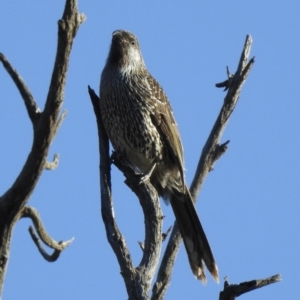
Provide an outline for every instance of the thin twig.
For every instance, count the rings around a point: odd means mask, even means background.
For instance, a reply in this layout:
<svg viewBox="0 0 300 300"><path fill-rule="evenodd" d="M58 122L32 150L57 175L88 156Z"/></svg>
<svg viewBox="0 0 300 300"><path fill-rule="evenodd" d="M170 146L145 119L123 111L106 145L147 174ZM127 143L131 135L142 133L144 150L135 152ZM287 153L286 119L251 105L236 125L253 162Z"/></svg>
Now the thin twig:
<svg viewBox="0 0 300 300"><path fill-rule="evenodd" d="M39 239L35 233L34 229L30 225L29 230L29 232L31 236L31 237L38 249L40 253L46 261L51 262L55 262L59 257L62 250L57 250L56 248L52 254L48 254L44 249Z"/></svg>
<svg viewBox="0 0 300 300"><path fill-rule="evenodd" d="M52 238L50 236L47 232L43 224L37 211L37 210L32 207L28 206L25 206L22 210L21 214L21 218L29 218L31 219L36 230L41 240L48 246L53 249L61 251L71 244L74 239L75 238L71 238L71 239L64 242L60 241L59 243Z"/></svg>
<svg viewBox="0 0 300 300"><path fill-rule="evenodd" d="M78 13L76 0L67 0L66 3L65 8L62 19L59 20L58 25L58 36L59 36L54 67L51 79L50 86L45 107L44 112L53 111L53 105L57 106L61 108L64 96L64 89L68 67L70 53L72 48L73 42L77 32L80 26L85 20L85 15ZM56 120L58 115L56 115L54 120Z"/></svg>
<svg viewBox="0 0 300 300"><path fill-rule="evenodd" d="M206 176L209 171L214 163L214 152L219 143L224 130L231 115L237 103L240 94L241 88L246 78L246 76L242 73L241 66L245 66L249 71L254 62L251 58L248 65L244 63L248 61L252 41L251 37L247 35L246 39L240 59L238 69L233 77L232 82L225 97L223 105L215 123L211 132L203 148L194 178L194 179L191 185L191 193L194 199L196 199Z"/></svg>
<svg viewBox="0 0 300 300"><path fill-rule="evenodd" d="M18 73L13 67L8 60L4 55L4 54L0 53L0 60L8 73L16 85L22 97L24 102L30 119L33 125L34 125L39 116L41 112L34 99L34 98L29 89L22 78Z"/></svg>

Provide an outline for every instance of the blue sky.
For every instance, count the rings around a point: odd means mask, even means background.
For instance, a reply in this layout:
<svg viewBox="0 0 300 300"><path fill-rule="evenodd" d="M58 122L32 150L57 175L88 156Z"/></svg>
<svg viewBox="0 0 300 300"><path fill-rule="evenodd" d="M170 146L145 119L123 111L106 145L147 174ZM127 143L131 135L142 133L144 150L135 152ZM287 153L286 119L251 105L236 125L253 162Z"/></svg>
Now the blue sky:
<svg viewBox="0 0 300 300"><path fill-rule="evenodd" d="M219 111L225 94L213 85L225 79L227 64L234 73L247 33L253 36L252 56L256 56L256 62L243 88L239 102L221 140L230 140L229 151L216 163L214 171L208 175L197 202L197 208L219 267L221 285L217 285L210 276L205 287L192 276L184 248L181 246L170 286L165 299L217 299L226 275L231 283L263 278L279 273L284 278L281 282L245 295L240 299L296 299L298 285L300 241L299 237L300 221L299 140L300 106L299 96L300 40L300 1L225 1L148 1L79 1L79 10L88 17L79 30L73 46L65 93L64 109L69 113L50 149L49 161L55 153L61 154L58 170L44 172L29 203L39 211L48 232L57 240L75 238L73 244L64 251L57 262L50 264L42 259L28 233L29 220L21 220L15 228L11 246L11 254L3 294L4 300L28 299L126 299L126 292L116 259L107 241L100 213L98 165L99 161L96 122L87 92L87 84L98 91L100 74L107 56L112 31L125 28L138 36L147 68L164 88L171 102L184 144L187 182L191 183L201 150ZM4 53L26 82L42 110L45 102L54 60L57 38L57 20L62 16L64 1L21 1L12 0L0 3L0 26L1 30L0 51ZM0 71L0 106L0 190L2 194L9 188L20 171L30 150L32 141L32 127L19 94L11 80L1 66ZM144 237L142 212L137 200L131 191L123 184L124 178L113 166L113 194L117 221L125 237L135 264L139 263L141 252L137 242ZM162 204L165 230L173 223L174 217L171 208Z"/></svg>

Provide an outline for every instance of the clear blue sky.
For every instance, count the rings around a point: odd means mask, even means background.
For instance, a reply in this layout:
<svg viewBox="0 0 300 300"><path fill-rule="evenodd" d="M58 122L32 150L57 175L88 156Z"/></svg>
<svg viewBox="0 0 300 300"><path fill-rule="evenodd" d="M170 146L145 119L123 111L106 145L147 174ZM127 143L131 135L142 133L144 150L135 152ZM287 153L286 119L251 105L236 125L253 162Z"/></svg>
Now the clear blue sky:
<svg viewBox="0 0 300 300"><path fill-rule="evenodd" d="M183 245L180 251L166 299L218 299L218 293L223 287L223 278L227 275L231 283L264 278L281 272L283 278L281 282L245 295L240 299L296 299L298 292L300 240L300 182L299 178L300 126L299 76L300 64L300 1L231 1L150 1L79 1L79 8L88 18L79 30L73 47L67 81L64 107L69 113L50 150L49 159L56 153L61 154L58 170L44 172L29 203L40 212L48 232L57 240L75 238L73 244L64 251L57 262L50 264L42 259L28 233L29 220L21 220L15 228L11 246L11 253L3 294L4 300L31 299L126 299L126 292L116 259L107 241L100 213L97 134L94 114L87 92L87 84L98 90L100 74L108 52L112 31L119 29L130 30L138 36L146 64L151 73L163 86L170 99L183 141L188 183L192 180L200 152L222 104L224 93L213 86L226 78L225 67L229 65L231 72L236 69L246 34L251 34L253 38L252 56L256 56L256 62L241 93L240 100L221 141L230 139L229 150L217 163L205 182L197 203L197 208L219 267L221 284L217 286L210 276L205 287L192 276ZM0 48L27 83L39 106L43 108L49 85L57 42L57 20L62 16L64 1L21 1L11 0L0 3L0 25L1 31ZM0 65L0 174L0 188L1 194L9 188L20 171L30 150L32 141L32 127L22 100L10 78ZM144 229L141 209L136 198L123 183L124 177L113 167L113 194L117 221L126 239L135 263L139 262L142 253L136 241L144 239ZM172 209L161 203L165 215L164 228L168 228L174 221Z"/></svg>

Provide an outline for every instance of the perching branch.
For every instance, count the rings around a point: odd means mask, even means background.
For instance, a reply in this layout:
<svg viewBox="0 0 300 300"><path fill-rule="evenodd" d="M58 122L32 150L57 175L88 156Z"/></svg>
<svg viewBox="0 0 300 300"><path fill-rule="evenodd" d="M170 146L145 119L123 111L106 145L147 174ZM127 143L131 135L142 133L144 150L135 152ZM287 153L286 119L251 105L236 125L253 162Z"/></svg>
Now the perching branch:
<svg viewBox="0 0 300 300"><path fill-rule="evenodd" d="M208 138L203 148L198 164L197 168L190 190L192 196L195 202L205 178L210 170L212 170L215 161L226 151L228 142L221 145L219 145L222 134L227 124L228 120L236 105L241 91L241 88L247 77L254 62L254 57L248 62L252 41L251 35L247 35L243 50L240 59L237 71L232 77L227 68L228 81L226 84L228 91L225 97L223 106ZM157 278L157 281L154 285L153 290L152 300L156 300L163 299L165 293L170 283L173 266L176 258L181 241L181 236L177 224L175 223L170 238L161 263ZM221 152L220 149L224 149Z"/></svg>
<svg viewBox="0 0 300 300"><path fill-rule="evenodd" d="M0 299L1 296L5 273L9 256L10 243L13 228L15 224L19 219L22 210L28 201L45 167L55 168L56 162L50 165L46 163L50 145L65 115L64 112L60 118L59 116L62 104L69 60L74 38L85 17L77 11L77 0L66 0L65 8L62 19L58 23L58 38L57 51L50 85L48 94L43 112L40 111L31 93L21 77L18 73L12 66L3 54L0 54L0 60L19 90L25 104L30 119L33 124L34 137L32 147L27 159L20 173L13 184L0 198ZM59 248L64 247L60 244Z"/></svg>
<svg viewBox="0 0 300 300"><path fill-rule="evenodd" d="M149 181L143 182L137 184L136 179L140 174L134 166L130 165L128 161L124 161L124 157L120 157L119 153L114 152L113 157L113 162L126 177L126 183L138 197L144 213L145 233L145 238L143 256L140 264L136 269L140 273L139 277L142 276L142 278L137 278L135 285L139 282L146 289L147 295L157 267L159 259L162 241L162 225L163 217L158 196L156 191Z"/></svg>
<svg viewBox="0 0 300 300"><path fill-rule="evenodd" d="M102 123L99 105L99 98L89 86L89 93L97 120L99 138L100 156L100 173L101 195L101 206L102 216L105 226L108 240L118 260L128 293L130 299L148 299L149 289L155 273L159 259L162 240L162 215L156 190L153 187L148 181L137 183L138 170L133 166L118 153L115 152L112 157L113 162L124 174L126 178L126 183L134 192L138 197L144 213L145 223L145 244L142 243L143 255L142 259L138 267L134 268L125 240L118 228L114 216L111 194L111 182L106 179L110 177L110 163L108 138L107 137Z"/></svg>
<svg viewBox="0 0 300 300"><path fill-rule="evenodd" d="M73 242L74 238L64 242L63 241L57 242L49 236L44 226L36 209L29 206L25 206L22 210L20 218L29 218L31 219L40 239L49 247L55 250L52 255L49 255L43 248L38 237L36 235L34 229L30 225L29 230L30 234L38 249L41 254L48 262L52 262L56 261L62 251L67 247Z"/></svg>
<svg viewBox="0 0 300 300"><path fill-rule="evenodd" d="M225 278L224 286L224 290L220 292L219 299L220 300L233 300L243 294L254 290L259 288L264 287L273 283L280 282L281 280L281 275L277 274L268 278L260 280L255 280L239 283L241 284L229 284L228 280L229 279Z"/></svg>
<svg viewBox="0 0 300 300"><path fill-rule="evenodd" d="M102 131L103 126L100 113L99 98L90 87L88 89L96 118L97 122L99 141L100 163L100 176L101 198L101 212L106 231L108 241L116 255L120 265L121 270L121 274L124 278L128 294L130 291L131 282L127 279L130 274L134 274L134 268L129 251L124 238L119 230L114 217L113 202L112 203L111 186L110 166L109 147L108 137L103 129Z"/></svg>

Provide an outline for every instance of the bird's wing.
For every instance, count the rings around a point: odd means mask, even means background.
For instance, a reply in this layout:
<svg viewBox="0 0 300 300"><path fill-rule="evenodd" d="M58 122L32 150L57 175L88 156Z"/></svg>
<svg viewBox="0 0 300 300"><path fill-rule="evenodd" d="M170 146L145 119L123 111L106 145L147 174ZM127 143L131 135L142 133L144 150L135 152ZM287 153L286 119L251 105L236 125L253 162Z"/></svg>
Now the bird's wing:
<svg viewBox="0 0 300 300"><path fill-rule="evenodd" d="M159 83L149 74L146 79L150 90L150 96L147 100L150 105L153 109L152 114L152 118L153 122L161 136L162 139L167 148L170 157L178 167L181 175L182 183L184 186L184 174L183 170L184 166L183 155L183 149L178 128L175 120L173 114L169 101L167 97Z"/></svg>

